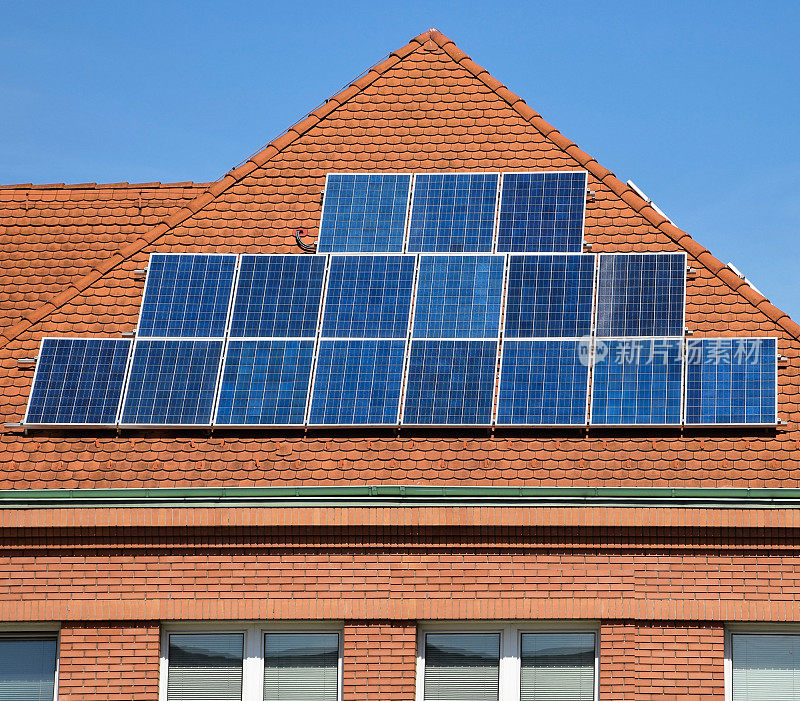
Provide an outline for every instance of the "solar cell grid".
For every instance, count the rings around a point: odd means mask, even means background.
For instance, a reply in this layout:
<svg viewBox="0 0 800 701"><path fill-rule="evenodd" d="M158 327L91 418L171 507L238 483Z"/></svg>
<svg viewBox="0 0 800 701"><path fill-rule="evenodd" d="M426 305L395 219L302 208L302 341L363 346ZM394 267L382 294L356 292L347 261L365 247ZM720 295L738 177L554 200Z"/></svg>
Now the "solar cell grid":
<svg viewBox="0 0 800 701"><path fill-rule="evenodd" d="M128 356L131 344L129 340L111 339L44 338L42 342L25 420L25 424L70 424L111 425L115 423L122 392Z"/></svg>
<svg viewBox="0 0 800 701"><path fill-rule="evenodd" d="M195 254L151 254L137 333L137 337L222 337L225 333L237 259L237 255Z"/></svg>
<svg viewBox="0 0 800 701"><path fill-rule="evenodd" d="M581 425L586 424L588 383L589 379L588 342L575 340L506 340L503 345L498 401L497 423L503 425Z"/></svg>
<svg viewBox="0 0 800 701"><path fill-rule="evenodd" d="M322 253L335 252L403 252L406 217L411 180L411 174L363 174L330 174L327 179L319 236L318 251Z"/></svg>
<svg viewBox="0 0 800 701"><path fill-rule="evenodd" d="M332 256L330 266L321 335L325 337L350 337L403 338L407 337L416 259L410 256L377 256Z"/></svg>
<svg viewBox="0 0 800 701"><path fill-rule="evenodd" d="M593 298L595 256L591 255L515 255L509 256L509 268L504 333L506 337L580 337L590 334Z"/></svg>
<svg viewBox="0 0 800 701"><path fill-rule="evenodd" d="M302 425L304 420L314 352L314 340L230 340L226 350L215 423L222 425Z"/></svg>
<svg viewBox="0 0 800 701"><path fill-rule="evenodd" d="M407 378L403 423L410 425L487 425L491 423L498 345L498 341L438 340L412 340Z"/></svg>
<svg viewBox="0 0 800 701"><path fill-rule="evenodd" d="M646 253L642 254L600 254L597 301L597 335L602 337L671 336L683 335L684 327L686 257L685 253Z"/></svg>
<svg viewBox="0 0 800 701"><path fill-rule="evenodd" d="M315 379L310 406L309 425L375 425L396 424L398 419L406 341L402 340L322 340L319 346Z"/></svg>
<svg viewBox="0 0 800 701"><path fill-rule="evenodd" d="M777 343L775 338L707 338L687 340L686 409L686 424L773 424L777 421L776 408L776 397Z"/></svg>
<svg viewBox="0 0 800 701"><path fill-rule="evenodd" d="M136 339L121 417L121 424L168 425L210 425L223 344L223 340Z"/></svg>
<svg viewBox="0 0 800 701"><path fill-rule="evenodd" d="M591 423L595 425L678 425L681 420L682 376L683 364L682 339L618 339L600 340L596 341L592 387Z"/></svg>
<svg viewBox="0 0 800 701"><path fill-rule="evenodd" d="M491 252L493 247L493 237L499 175L490 173L452 173L448 174L416 174L414 183L409 228L408 252Z"/></svg>
<svg viewBox="0 0 800 701"><path fill-rule="evenodd" d="M417 291L413 327L413 336L419 338L497 338L499 331L504 269L504 256L483 256L453 255L449 256L421 256L419 267Z"/></svg>
<svg viewBox="0 0 800 701"><path fill-rule="evenodd" d="M316 333L325 274L326 256L296 255L245 255L241 256L239 276L232 312L230 337L285 337L314 337Z"/></svg>
<svg viewBox="0 0 800 701"><path fill-rule="evenodd" d="M559 172L504 173L502 178L497 250L501 252L578 252L582 250L587 181L587 172Z"/></svg>

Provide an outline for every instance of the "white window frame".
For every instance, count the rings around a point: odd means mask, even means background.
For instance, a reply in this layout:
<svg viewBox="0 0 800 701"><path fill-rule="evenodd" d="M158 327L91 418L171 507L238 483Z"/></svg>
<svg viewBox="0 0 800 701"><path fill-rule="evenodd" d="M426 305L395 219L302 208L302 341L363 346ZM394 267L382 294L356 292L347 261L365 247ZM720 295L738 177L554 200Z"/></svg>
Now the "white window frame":
<svg viewBox="0 0 800 701"><path fill-rule="evenodd" d="M724 675L725 701L733 701L733 671L732 648L732 636L736 634L767 635L791 635L800 636L800 624L744 624L726 625L724 639Z"/></svg>
<svg viewBox="0 0 800 701"><path fill-rule="evenodd" d="M437 622L421 623L418 627L417 646L416 701L424 701L425 649L425 638L428 633L500 633L499 701L520 701L521 663L521 636L527 633L593 633L595 638L594 681L594 701L598 701L599 693L599 673L600 627L599 622L588 621L462 621L458 622Z"/></svg>
<svg viewBox="0 0 800 701"><path fill-rule="evenodd" d="M240 622L236 621L214 621L210 622L174 623L161 624L159 695L159 701L167 701L169 658L169 635L174 634L219 634L226 633L243 635L243 662L242 701L263 701L264 687L264 634L297 633L338 633L337 701L342 701L343 635L343 624L339 622L275 621Z"/></svg>
<svg viewBox="0 0 800 701"><path fill-rule="evenodd" d="M40 635L54 635L56 639L56 656L55 667L54 690L53 700L57 701L59 693L60 657L61 634L60 625L52 623L13 623L13 624L0 624L0 638L7 637L24 636L28 634L35 636Z"/></svg>

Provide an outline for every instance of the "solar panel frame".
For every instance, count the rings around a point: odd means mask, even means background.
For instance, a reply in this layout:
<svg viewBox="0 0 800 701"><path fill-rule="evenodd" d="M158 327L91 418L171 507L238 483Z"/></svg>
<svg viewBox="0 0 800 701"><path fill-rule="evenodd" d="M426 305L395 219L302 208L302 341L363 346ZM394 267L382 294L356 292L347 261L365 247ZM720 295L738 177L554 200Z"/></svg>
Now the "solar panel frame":
<svg viewBox="0 0 800 701"><path fill-rule="evenodd" d="M112 427L116 425L116 419L125 389L133 343L132 339L124 339L100 337L52 337L48 336L41 339L40 347L25 413L22 424L31 427L67 426L98 427ZM43 372L42 357L45 345L51 342L65 342L105 342L127 346L125 353L125 362L122 368L122 377L120 391L115 403L116 407L113 413L114 418L108 422L42 421L44 420L34 421L31 417L35 390Z"/></svg>
<svg viewBox="0 0 800 701"><path fill-rule="evenodd" d="M779 353L778 348L779 338L761 336L757 337L710 337L686 339L684 351L684 381L683 404L683 425L694 427L701 427L705 426L716 427L774 426L779 423L778 411L779 407L779 374L778 361ZM690 421L688 415L690 373L689 352L691 344L701 344L712 341L737 342L766 341L775 346L770 351L774 364L772 375L772 381L774 385L773 420L766 422L724 422ZM700 355L705 358L704 350Z"/></svg>
<svg viewBox="0 0 800 701"><path fill-rule="evenodd" d="M407 338L371 338L353 337L349 338L335 337L321 337L317 348L316 363L312 380L312 385L308 395L308 404L306 416L306 425L310 427L323 428L352 427L367 427L396 426L400 423L406 367L406 360L409 342ZM318 383L321 379L319 372L323 344L357 344L386 344L398 346L403 344L400 362L398 384L397 405L394 420L379 422L334 422L314 420L313 414L315 406L314 402L318 389Z"/></svg>
<svg viewBox="0 0 800 701"><path fill-rule="evenodd" d="M503 327L503 303L507 274L508 262L506 254L496 254L476 252L456 253L422 253L418 254L417 268L416 291L413 301L413 313L410 324L411 338L435 340L439 339L484 338L488 339L499 338ZM455 259L460 258L468 259L482 257L488 259L494 266L494 261L501 261L499 288L499 296L497 312L497 329L495 333L482 335L474 333L457 334L454 330L452 335L431 332L430 335L422 335L417 331L418 315L420 308L420 291L422 287L422 273L425 262L429 260L451 258ZM491 269L489 275L497 275L497 271ZM432 289L430 298L434 299L433 293L436 291ZM440 327L445 323L442 319ZM488 326L488 321L483 326Z"/></svg>
<svg viewBox="0 0 800 701"><path fill-rule="evenodd" d="M414 173L410 202L407 217L405 253L419 253L430 254L437 253L452 254L469 253L490 254L494 253L495 247L500 179L500 172L427 172L425 173ZM433 178L445 178L449 177L463 178L478 177L489 179L495 178L493 188L482 188L487 191L491 189L495 192L491 205L492 217L487 233L485 220L476 229L475 239L480 242L474 246L463 245L459 248L452 248L453 237L450 233L447 238L451 247L444 249L424 243L426 236L424 232L419 234L419 242L413 229L415 220L415 205L418 195L422 191L420 179Z"/></svg>
<svg viewBox="0 0 800 701"><path fill-rule="evenodd" d="M241 254L237 269L237 274L226 327L226 334L232 338L314 338L317 332L323 309L323 302L329 258L327 254L302 255L296 254ZM250 299L253 291L256 287L252 282L248 282L251 286L247 297L241 297L242 293L244 265L247 259L263 259L294 259L308 261L309 275L317 272L312 269L318 260L322 261L322 278L320 282L319 297L313 322L313 331L306 335L302 333L309 324L307 319L303 318L299 322L288 318L284 324L286 333L278 333L281 323L278 319L278 311L270 312L265 315L277 317L270 322L264 322L264 304L258 314L243 314L240 320L236 318L237 306ZM265 330L268 323L272 323L272 333L253 333L257 330ZM294 303L295 299L291 296L293 288L285 295L290 303ZM300 326L292 329L292 323Z"/></svg>
<svg viewBox="0 0 800 701"><path fill-rule="evenodd" d="M311 385L313 378L313 367L316 350L316 338L302 337L236 337L227 339L223 352L223 357L215 397L212 425L227 428L256 428L260 427L273 428L281 427L296 428L301 428L305 425ZM255 343L273 345L294 343L298 344L298 353L302 352L304 344L310 346L309 369L301 415L298 421L274 422L264 421L260 422L232 421L228 422L220 420L221 405L223 397L223 387L232 344L253 344ZM280 409L276 404L275 413Z"/></svg>
<svg viewBox="0 0 800 701"><path fill-rule="evenodd" d="M220 378L226 347L225 339L217 337L195 338L173 337L148 337L140 339L135 339L129 360L125 387L117 416L117 425L121 427L136 428L145 428L149 427L158 428L168 427L177 428L193 428L211 426L218 400ZM211 403L209 408L207 421L187 422L159 422L153 421L133 422L125 420L125 411L130 392L134 366L136 358L136 351L140 344L161 343L181 343L204 344L219 343L220 347L216 370L213 376L213 390L211 390Z"/></svg>
<svg viewBox="0 0 800 701"><path fill-rule="evenodd" d="M417 254L381 253L346 253L340 254L329 254L329 256L318 323L318 335L323 339L346 338L381 339L379 340L406 338L414 310L413 301L417 281L419 260ZM391 258L398 259L405 266L407 261L412 261L409 297L409 307L404 324L405 329L402 335L393 335L382 333L366 333L366 327L364 334L342 334L330 333L330 327L326 328L326 320L328 316L331 302L330 287L334 264L336 259L357 259L360 258Z"/></svg>
<svg viewBox="0 0 800 701"><path fill-rule="evenodd" d="M623 427L662 426L681 426L683 422L683 408L685 392L685 338L681 336L662 337L643 336L635 337L594 338L592 354L591 380L588 419L588 425L592 426ZM598 343L608 344L610 350L616 343L639 343L652 345L657 342L679 343L679 373L680 383L678 393L678 415L675 421L623 421L619 422L601 421L595 421L596 415L595 401L597 385ZM651 412L654 407L650 404ZM641 366L640 362L634 365ZM609 355L613 351L609 350Z"/></svg>
<svg viewBox="0 0 800 701"><path fill-rule="evenodd" d="M582 343L588 350L591 342L588 338L545 337L533 338L511 338L505 337L500 348L499 375L495 392L495 403L493 425L501 427L570 428L587 426L589 422L590 380L590 373L591 367L590 356L587 352L586 363L582 363L586 369L582 413L582 420L578 422L530 422L501 421L500 416L504 377L506 372L506 353L509 346L521 346L537 344L562 345L568 343L576 345L576 354L580 358Z"/></svg>
<svg viewBox="0 0 800 701"><path fill-rule="evenodd" d="M434 427L438 426L447 427L491 427L494 416L494 407L497 384L497 367L499 348L499 340L490 338L411 338L409 352L409 361L406 371L406 389L403 399L400 425L426 427ZM488 371L490 387L488 405L486 409L486 421L434 421L408 420L409 398L409 387L415 348L434 344L453 344L453 353L455 357L456 344L479 344L486 348L493 346L493 361ZM490 357L487 352L486 357Z"/></svg>
<svg viewBox="0 0 800 701"><path fill-rule="evenodd" d="M595 287L595 310L593 326L593 334L597 339L638 338L662 338L684 336L686 327L687 274L687 253L682 251L673 251L659 252L646 251L642 252L610 252L597 254L597 269ZM613 333L614 328L610 334L600 330L601 323L600 319L602 302L601 293L603 260L622 256L627 257L662 256L672 256L682 259L682 305L680 321L675 323L672 333L656 333L652 334L634 333L629 334L621 333ZM608 324L614 323L612 318Z"/></svg>
<svg viewBox="0 0 800 701"><path fill-rule="evenodd" d="M340 253L405 253L410 209L413 189L414 173L384 172L335 172L326 174L325 185L323 195L319 233L317 245L317 253L323 254ZM409 181L407 192L399 244L397 249L388 248L384 249L354 251L345 249L341 250L328 249L323 239L325 222L324 221L326 209L329 204L329 199L331 191L330 184L332 178L349 176L370 178L391 176L401 178L408 177Z"/></svg>
<svg viewBox="0 0 800 701"><path fill-rule="evenodd" d="M503 254L507 256L503 315L501 321L504 338L517 339L530 339L561 338L566 339L588 337L594 335L594 323L596 308L597 256L590 253L509 253ZM580 259L591 264L591 269L587 271L588 284L583 296L588 298L588 309L584 312L587 318L584 323L585 333L579 334L580 324L576 322L575 333L551 334L535 333L533 328L531 334L509 333L511 289L513 266L516 261L542 260L558 258L569 258ZM524 304L524 299L520 305L519 317L525 316L524 311L531 307L536 307L531 303ZM569 281L565 274L564 283L566 288ZM548 303L552 297L547 296Z"/></svg>
<svg viewBox="0 0 800 701"><path fill-rule="evenodd" d="M136 330L136 338L223 338L227 332L230 319L232 302L237 283L239 264L239 255L228 253L210 253L179 252L175 253L151 253L145 278L144 288ZM222 333L218 335L210 334L190 334L149 333L147 329L143 329L146 299L154 273L153 263L157 258L186 257L229 258L233 259L234 267L232 274L231 281Z"/></svg>
<svg viewBox="0 0 800 701"><path fill-rule="evenodd" d="M588 188L588 171L577 169L572 170L526 171L518 171L502 172L499 185L499 192L496 219L496 226L495 245L492 252L517 254L554 253L582 253L585 247L586 195ZM540 175L544 176L583 175L582 200L582 211L580 219L580 239L575 247L561 249L557 248L533 250L526 249L506 248L502 247L501 232L506 177L523 175Z"/></svg>

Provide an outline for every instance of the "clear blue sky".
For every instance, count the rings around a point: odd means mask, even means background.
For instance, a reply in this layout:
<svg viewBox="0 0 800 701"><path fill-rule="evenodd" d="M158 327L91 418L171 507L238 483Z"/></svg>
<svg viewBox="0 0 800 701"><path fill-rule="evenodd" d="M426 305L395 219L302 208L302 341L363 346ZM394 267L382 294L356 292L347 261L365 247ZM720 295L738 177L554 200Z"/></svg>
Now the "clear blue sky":
<svg viewBox="0 0 800 701"><path fill-rule="evenodd" d="M678 224L725 262L732 260L772 301L800 320L800 5L797 1L583 2L521 0L517 2L319 2L127 1L85 2L0 0L0 183L37 182L212 180L238 163L383 56L434 25L541 114L623 180L632 179Z"/></svg>

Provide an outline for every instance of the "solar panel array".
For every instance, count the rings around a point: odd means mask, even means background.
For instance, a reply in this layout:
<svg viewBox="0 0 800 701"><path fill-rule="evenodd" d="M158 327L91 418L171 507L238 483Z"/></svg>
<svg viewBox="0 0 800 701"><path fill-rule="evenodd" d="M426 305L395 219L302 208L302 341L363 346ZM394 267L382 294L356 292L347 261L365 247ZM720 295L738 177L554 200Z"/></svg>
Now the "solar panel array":
<svg viewBox="0 0 800 701"><path fill-rule="evenodd" d="M777 352L776 339L684 339L686 256L682 253L581 254L586 173L510 174L335 174L328 177L317 255L152 254L135 341L108 339L44 339L25 421L26 425L181 426L581 426L776 424Z"/></svg>

